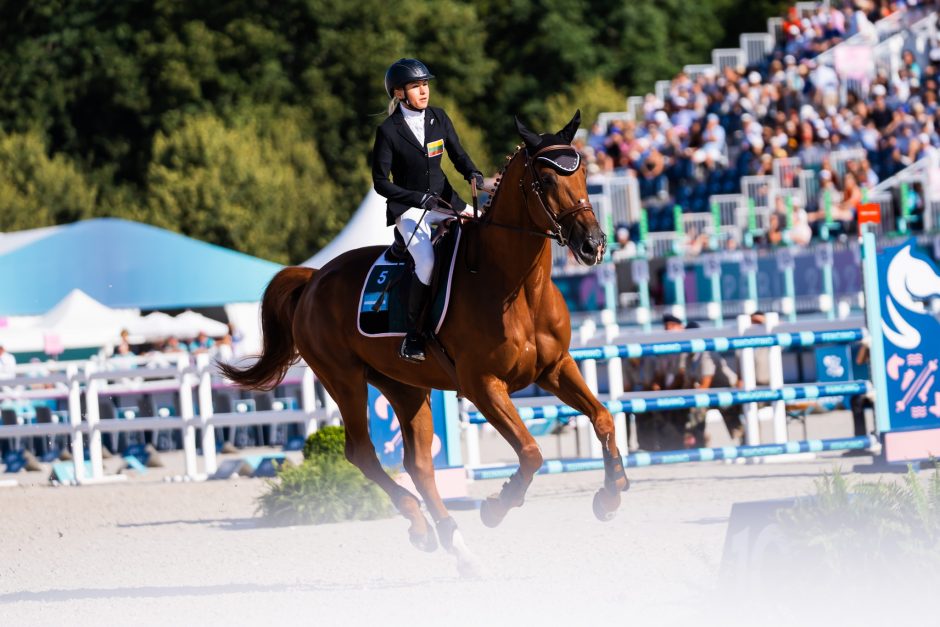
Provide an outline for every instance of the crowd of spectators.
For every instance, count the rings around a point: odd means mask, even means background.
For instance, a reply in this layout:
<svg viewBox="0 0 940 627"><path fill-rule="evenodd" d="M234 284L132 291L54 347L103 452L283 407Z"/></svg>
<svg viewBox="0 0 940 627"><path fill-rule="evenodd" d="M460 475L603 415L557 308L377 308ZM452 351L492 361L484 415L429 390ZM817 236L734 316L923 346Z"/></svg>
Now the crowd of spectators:
<svg viewBox="0 0 940 627"><path fill-rule="evenodd" d="M940 47L932 40L929 54L919 56L905 48L896 71L890 73L882 67L868 85L860 83L847 90L832 67L815 59L820 53L855 35L878 40L873 22L902 10L912 18L940 5L936 0L901 2L855 1L821 5L813 15L799 17L793 8L783 23L784 39L764 62L754 67L725 67L720 73L691 76L682 71L672 79L664 101L647 94L637 120L614 120L605 128L596 123L585 138L576 143L593 179L608 174L636 176L642 202L650 211L650 231L672 230L672 206L679 203L685 212L706 212L711 195L741 193L741 177L772 174L774 159L799 158L802 169L814 171L820 192L793 207L781 206L781 196L774 205L778 233L768 225L767 243L780 243L785 226L803 221L794 243L806 243L828 217L850 229L863 192L922 158L933 148L940 147ZM861 157L833 166L831 152L857 148Z"/></svg>
<svg viewBox="0 0 940 627"><path fill-rule="evenodd" d="M143 356L157 358L163 355L182 354L195 354L205 353L214 359L224 363L231 361L236 357L241 356L240 345L243 336L233 324L229 323L227 333L216 338L209 337L204 331L200 331L194 338L181 338L173 336L139 344L132 344L130 334L126 329L121 331L120 340L109 354L109 363L115 368L136 367L136 356ZM109 353L107 347L104 352Z"/></svg>

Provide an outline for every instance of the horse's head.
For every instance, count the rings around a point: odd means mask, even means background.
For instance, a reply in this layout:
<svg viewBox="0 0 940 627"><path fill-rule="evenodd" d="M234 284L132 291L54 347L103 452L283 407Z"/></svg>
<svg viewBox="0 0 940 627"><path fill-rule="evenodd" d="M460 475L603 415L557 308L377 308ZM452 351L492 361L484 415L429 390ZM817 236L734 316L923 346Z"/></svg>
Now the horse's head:
<svg viewBox="0 0 940 627"><path fill-rule="evenodd" d="M588 198L585 171L578 152L570 145L580 124L580 111L577 111L571 121L562 129L554 134L537 134L529 130L516 117L516 126L525 144L525 170L522 180L523 195L532 219L539 228L551 232L561 244L569 247L578 259L588 265L594 265L602 260L606 245L606 237L599 224Z"/></svg>

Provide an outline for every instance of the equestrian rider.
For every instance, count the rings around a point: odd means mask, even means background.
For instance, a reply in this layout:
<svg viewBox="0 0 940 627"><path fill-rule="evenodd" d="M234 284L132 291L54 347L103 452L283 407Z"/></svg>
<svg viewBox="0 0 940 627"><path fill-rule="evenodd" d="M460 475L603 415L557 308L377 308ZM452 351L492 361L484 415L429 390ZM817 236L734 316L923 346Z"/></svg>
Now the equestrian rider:
<svg viewBox="0 0 940 627"><path fill-rule="evenodd" d="M443 109L429 106L429 80L434 77L420 60L403 57L391 65L385 74L385 88L390 99L389 116L377 129L372 159L372 173L375 190L387 200L387 225L395 225L414 261L414 271L408 297L407 333L399 352L401 358L417 362L424 361L423 316L429 296L434 259L431 232L433 226L459 212L463 215L472 215L472 208L459 197L446 178L441 167L442 154L445 150L458 172L482 188L484 178L461 146L452 122Z"/></svg>

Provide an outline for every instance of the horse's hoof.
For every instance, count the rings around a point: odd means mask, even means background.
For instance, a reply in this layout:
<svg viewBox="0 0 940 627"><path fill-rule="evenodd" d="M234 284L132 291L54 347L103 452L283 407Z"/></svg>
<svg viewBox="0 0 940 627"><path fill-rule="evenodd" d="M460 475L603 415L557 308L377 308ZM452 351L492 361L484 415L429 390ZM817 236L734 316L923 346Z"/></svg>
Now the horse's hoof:
<svg viewBox="0 0 940 627"><path fill-rule="evenodd" d="M619 507L619 498L611 508L611 504L607 502L609 498L605 489L600 489L595 495L593 501L593 511L598 520L605 522L611 521L616 515L617 508Z"/></svg>
<svg viewBox="0 0 940 627"><path fill-rule="evenodd" d="M438 547L436 535L433 529L429 529L426 534L409 534L410 541L418 549L425 552L434 552Z"/></svg>
<svg viewBox="0 0 940 627"><path fill-rule="evenodd" d="M502 503L498 497L490 497L482 502L480 508L480 514L481 520L485 526L493 528L499 525L505 517L508 510Z"/></svg>
<svg viewBox="0 0 940 627"><path fill-rule="evenodd" d="M630 489L631 485L629 479L625 476L623 476L624 482L622 487L618 488L616 482L604 482L604 488L611 492L626 492Z"/></svg>
<svg viewBox="0 0 940 627"><path fill-rule="evenodd" d="M434 552L438 547L437 537L434 529L431 525L427 525L427 532L423 534L409 530L409 538L412 544L417 548L425 552Z"/></svg>

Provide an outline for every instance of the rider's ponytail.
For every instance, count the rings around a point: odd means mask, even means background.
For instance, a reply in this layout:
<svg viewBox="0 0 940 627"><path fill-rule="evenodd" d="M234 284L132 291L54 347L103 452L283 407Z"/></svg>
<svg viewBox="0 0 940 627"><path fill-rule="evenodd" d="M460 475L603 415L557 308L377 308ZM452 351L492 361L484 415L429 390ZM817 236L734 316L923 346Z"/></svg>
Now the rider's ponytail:
<svg viewBox="0 0 940 627"><path fill-rule="evenodd" d="M395 111L399 104L399 99L395 96L393 96L390 101L388 107L388 115L391 116Z"/></svg>

